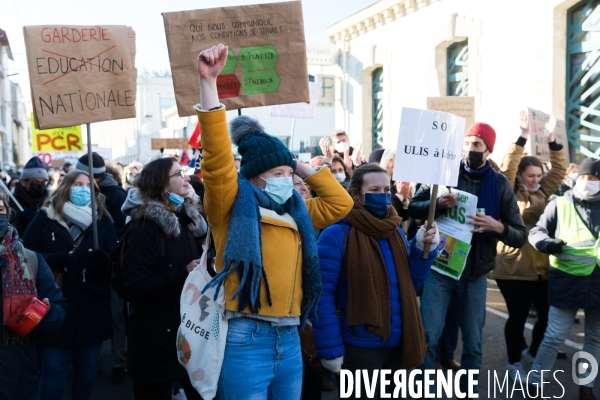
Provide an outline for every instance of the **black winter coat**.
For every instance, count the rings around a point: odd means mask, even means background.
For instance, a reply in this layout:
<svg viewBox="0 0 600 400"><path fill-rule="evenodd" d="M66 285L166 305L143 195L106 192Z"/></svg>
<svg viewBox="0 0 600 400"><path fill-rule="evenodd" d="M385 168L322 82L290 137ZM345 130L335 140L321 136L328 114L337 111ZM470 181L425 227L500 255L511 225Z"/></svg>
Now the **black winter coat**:
<svg viewBox="0 0 600 400"><path fill-rule="evenodd" d="M577 276L569 274L553 267L549 267L548 286L548 299L551 306L562 308L600 309L600 268L598 264L590 276ZM544 254L548 243L559 235L556 200L552 200L546 207L537 224L529 231L529 243ZM572 191L566 191L564 197L575 204L577 212L595 238L597 239L600 232L600 201L590 202L577 198Z"/></svg>
<svg viewBox="0 0 600 400"><path fill-rule="evenodd" d="M51 305L50 310L35 328L29 341L17 344L4 344L3 329L0 329L0 399L34 400L38 398L39 366L36 344L36 337L45 332L55 331L62 325L66 312L67 303L55 282L51 271L42 256L38 254L38 273L36 279L37 299L49 298ZM3 307L0 307L0 322L3 318ZM2 283L2 279L0 274L0 286Z"/></svg>
<svg viewBox="0 0 600 400"><path fill-rule="evenodd" d="M482 241L473 241L461 279L474 281L494 269L495 264L497 241L499 240L512 247L519 248L525 244L526 238L526 229L521 217L512 186L504 176L496 172L501 196L501 207L500 220L504 225L503 233L490 240ZM430 185L423 184L413 197L409 205L409 214L416 219L427 220L430 202ZM480 197L479 191L481 180L467 173L461 171L458 189ZM436 210L436 215L440 215L443 211Z"/></svg>
<svg viewBox="0 0 600 400"><path fill-rule="evenodd" d="M93 266L90 251L93 247L92 225L83 232L84 237L74 254L70 256L70 261L63 274L62 292L68 303L65 321L61 329L55 332L39 334L37 344L63 347L70 347L100 342L113 337L112 327L110 281L110 272L108 265L100 269ZM52 253L73 251L75 244L67 228L56 220L48 217L47 209L41 208L29 225L23 237L24 246L29 249L40 253L46 261ZM117 241L116 232L110 219L105 215L97 224L99 249L103 249L107 257Z"/></svg>
<svg viewBox="0 0 600 400"><path fill-rule="evenodd" d="M121 230L126 223L126 218L121 209L122 206L126 199L126 191L117 185L109 186L99 185L100 191L105 197L106 207L113 220L115 231L120 235Z"/></svg>
<svg viewBox="0 0 600 400"><path fill-rule="evenodd" d="M162 206L149 206L144 217L133 221L124 238L122 264L122 292L125 299L130 302L128 325L128 371L134 379L153 382L178 380L186 377L186 371L177 361L176 337L180 322L180 298L184 283L188 275L186 266L193 260L199 258L199 249L192 232L187 228L192 220L200 219L199 211L195 211L186 202L187 214L177 214L167 210Z"/></svg>

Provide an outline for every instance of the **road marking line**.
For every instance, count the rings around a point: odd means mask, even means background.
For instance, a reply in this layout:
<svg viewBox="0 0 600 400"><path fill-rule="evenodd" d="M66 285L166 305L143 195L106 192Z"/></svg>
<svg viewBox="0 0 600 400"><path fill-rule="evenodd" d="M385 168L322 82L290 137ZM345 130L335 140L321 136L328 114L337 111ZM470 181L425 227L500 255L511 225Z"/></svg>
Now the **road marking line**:
<svg viewBox="0 0 600 400"><path fill-rule="evenodd" d="M508 319L508 314L488 306L486 306L486 310L489 312L505 319ZM573 348L577 350L583 350L583 344L574 342L566 338L565 343L566 345ZM525 327L530 330L533 330L533 326L531 323L527 323L526 322Z"/></svg>

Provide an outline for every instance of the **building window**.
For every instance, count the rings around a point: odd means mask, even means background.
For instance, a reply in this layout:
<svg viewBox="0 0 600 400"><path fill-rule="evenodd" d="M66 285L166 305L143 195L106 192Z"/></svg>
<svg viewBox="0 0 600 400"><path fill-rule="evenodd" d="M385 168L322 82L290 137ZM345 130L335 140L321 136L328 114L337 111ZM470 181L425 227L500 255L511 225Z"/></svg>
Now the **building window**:
<svg viewBox="0 0 600 400"><path fill-rule="evenodd" d="M567 44L566 130L569 143L571 160L578 163L586 157L600 158L600 64L599 60L600 42L600 0L586 0L571 8L568 13Z"/></svg>
<svg viewBox="0 0 600 400"><path fill-rule="evenodd" d="M447 49L447 96L468 96L468 40L464 40L453 44Z"/></svg>
<svg viewBox="0 0 600 400"><path fill-rule="evenodd" d="M378 67L372 73L372 150L383 147L383 67Z"/></svg>

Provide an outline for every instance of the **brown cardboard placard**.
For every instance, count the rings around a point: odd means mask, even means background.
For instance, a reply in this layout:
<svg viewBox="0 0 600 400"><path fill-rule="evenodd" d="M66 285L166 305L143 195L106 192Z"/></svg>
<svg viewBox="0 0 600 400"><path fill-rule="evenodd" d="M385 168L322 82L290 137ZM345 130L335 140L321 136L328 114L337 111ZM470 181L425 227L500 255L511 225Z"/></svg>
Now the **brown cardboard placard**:
<svg viewBox="0 0 600 400"><path fill-rule="evenodd" d="M59 25L24 26L24 32L34 114L34 124L39 129L48 129L116 119L136 117L136 106L137 71L135 67L135 33L131 27L111 25L89 26Z"/></svg>
<svg viewBox="0 0 600 400"><path fill-rule="evenodd" d="M190 140L187 138L151 138L151 150L170 149L187 149L190 147L188 141Z"/></svg>
<svg viewBox="0 0 600 400"><path fill-rule="evenodd" d="M441 111L451 113L466 119L466 123L465 128L467 128L475 122L475 106L474 97L450 96L444 96L440 97L427 97L427 109L430 110Z"/></svg>
<svg viewBox="0 0 600 400"><path fill-rule="evenodd" d="M163 13L164 23L179 117L195 115L193 106L199 102L199 84L197 68L197 56L201 51L221 43L229 47L229 57L224 69L217 79L220 101L229 109L235 109L278 104L310 102L302 6L301 1L286 2Z"/></svg>
<svg viewBox="0 0 600 400"><path fill-rule="evenodd" d="M550 120L550 115L540 111L527 107L530 132L530 137L527 144L527 150L529 154L543 161L550 161L550 152L547 140L544 133L545 125ZM567 138L565 121L561 119L557 119L557 125L555 131L555 139L558 144L562 144L565 151L567 166L569 162L568 140Z"/></svg>

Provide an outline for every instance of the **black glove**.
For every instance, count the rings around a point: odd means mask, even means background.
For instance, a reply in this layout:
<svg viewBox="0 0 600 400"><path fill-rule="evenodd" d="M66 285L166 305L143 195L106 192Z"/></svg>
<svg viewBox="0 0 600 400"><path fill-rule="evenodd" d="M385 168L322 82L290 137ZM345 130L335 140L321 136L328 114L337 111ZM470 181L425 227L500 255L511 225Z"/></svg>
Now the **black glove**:
<svg viewBox="0 0 600 400"><path fill-rule="evenodd" d="M59 252L48 255L47 263L53 272L57 272L59 273L64 272L67 267L69 266L70 262L70 256L69 252L63 251L64 252Z"/></svg>
<svg viewBox="0 0 600 400"><path fill-rule="evenodd" d="M95 268L102 269L106 268L108 263L108 258L103 250L101 249L91 250L90 248L90 254L92 261L92 263Z"/></svg>
<svg viewBox="0 0 600 400"><path fill-rule="evenodd" d="M547 244L546 249L546 253L551 254L557 254L562 253L562 249L565 244L567 243L560 239L553 239Z"/></svg>

